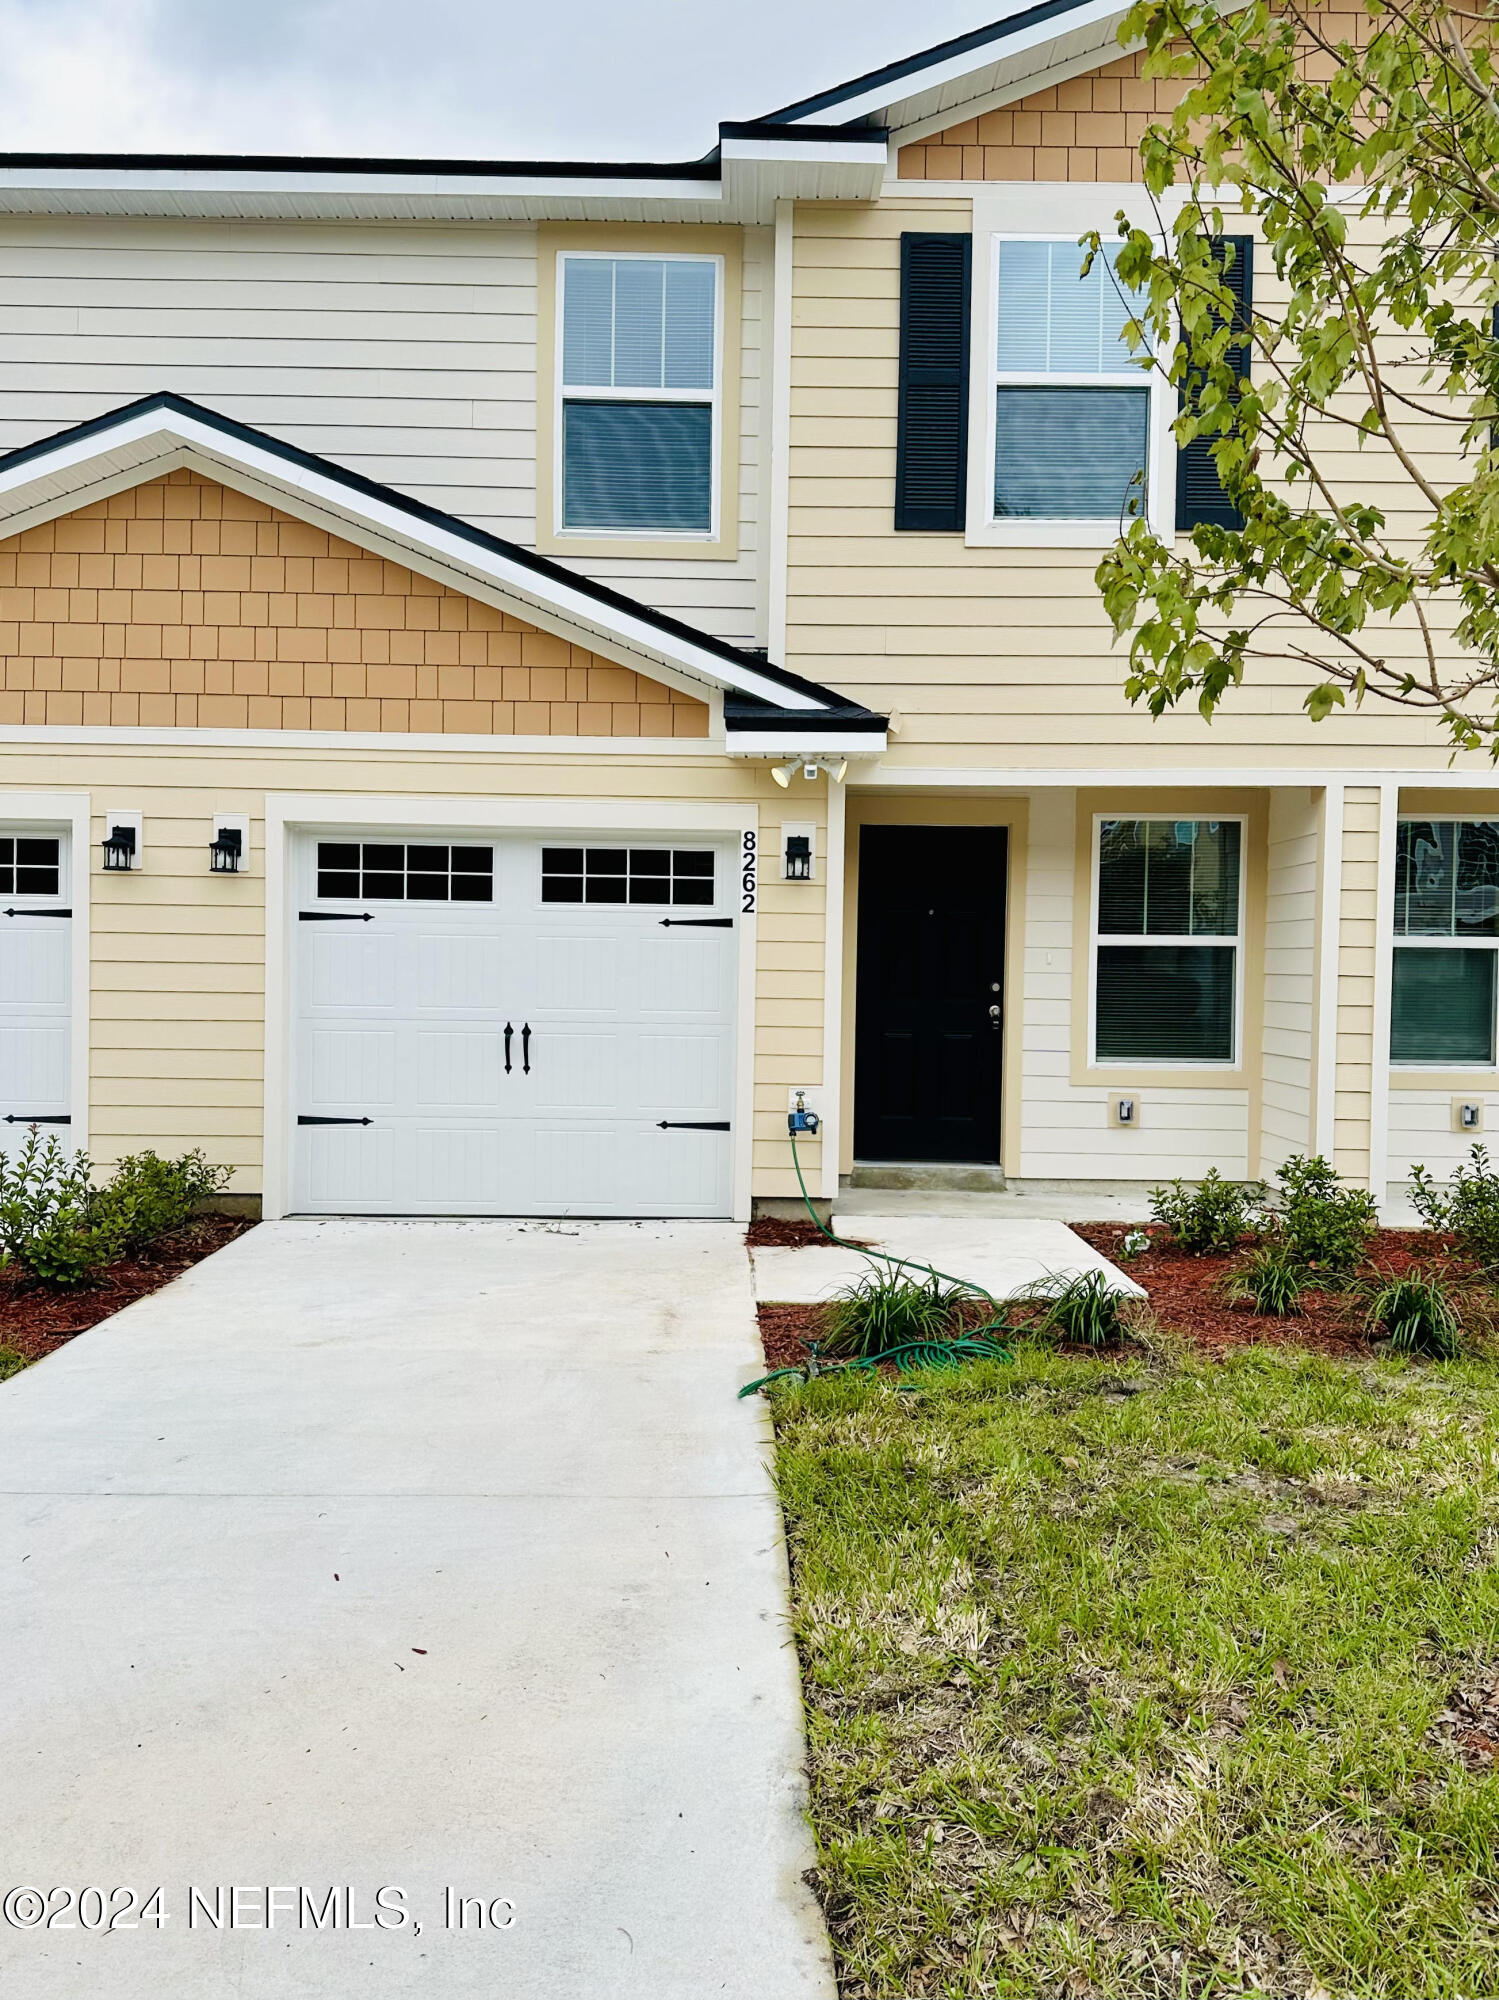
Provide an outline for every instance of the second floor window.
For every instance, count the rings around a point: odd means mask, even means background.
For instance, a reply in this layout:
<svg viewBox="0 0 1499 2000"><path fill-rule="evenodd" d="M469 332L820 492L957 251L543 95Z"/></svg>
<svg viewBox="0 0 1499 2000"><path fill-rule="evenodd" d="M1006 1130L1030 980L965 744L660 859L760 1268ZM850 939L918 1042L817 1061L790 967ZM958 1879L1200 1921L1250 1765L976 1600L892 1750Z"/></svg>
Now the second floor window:
<svg viewBox="0 0 1499 2000"><path fill-rule="evenodd" d="M594 533L710 537L716 532L720 349L720 269L716 258L566 254L561 261L560 528Z"/></svg>
<svg viewBox="0 0 1499 2000"><path fill-rule="evenodd" d="M1394 1063L1492 1066L1496 1059L1496 958L1499 954L1499 823L1412 818L1398 822L1391 1006L1391 1058Z"/></svg>
<svg viewBox="0 0 1499 2000"><path fill-rule="evenodd" d="M1132 502L1134 512L1144 511L1143 473L1149 459L1151 383L1124 340L1124 325L1139 309L1117 279L1112 248L1096 258L1086 279L1079 275L1083 254L1075 240L1003 239L996 243L997 282L993 518L1117 522Z"/></svg>

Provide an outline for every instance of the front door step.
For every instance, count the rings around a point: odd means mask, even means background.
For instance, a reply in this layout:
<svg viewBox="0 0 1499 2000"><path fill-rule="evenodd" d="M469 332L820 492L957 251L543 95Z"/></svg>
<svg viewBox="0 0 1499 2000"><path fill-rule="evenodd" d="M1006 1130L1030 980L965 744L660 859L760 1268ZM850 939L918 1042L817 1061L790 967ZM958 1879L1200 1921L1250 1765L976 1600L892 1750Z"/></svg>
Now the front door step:
<svg viewBox="0 0 1499 2000"><path fill-rule="evenodd" d="M847 1184L856 1189L967 1191L972 1192L1003 1192L1007 1186L1005 1176L1000 1166L934 1162L908 1162L886 1163L856 1161Z"/></svg>

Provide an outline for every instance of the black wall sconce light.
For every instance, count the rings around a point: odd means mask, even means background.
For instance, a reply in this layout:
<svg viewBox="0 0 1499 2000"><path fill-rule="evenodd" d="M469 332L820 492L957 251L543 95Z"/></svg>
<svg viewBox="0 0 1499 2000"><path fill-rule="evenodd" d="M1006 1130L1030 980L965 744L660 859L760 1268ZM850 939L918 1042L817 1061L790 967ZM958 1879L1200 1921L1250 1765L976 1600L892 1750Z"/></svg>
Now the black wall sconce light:
<svg viewBox="0 0 1499 2000"><path fill-rule="evenodd" d="M247 815L219 814L213 820L213 837L209 845L210 869L214 874L233 875L241 872L248 857L250 825Z"/></svg>
<svg viewBox="0 0 1499 2000"><path fill-rule="evenodd" d="M815 827L810 824L783 824L781 828L782 868L782 879L789 882L809 882L814 879L815 857Z"/></svg>
<svg viewBox="0 0 1499 2000"><path fill-rule="evenodd" d="M108 832L102 844L103 868L112 872L131 872L135 866L139 847L138 828L128 823L111 821L108 825Z"/></svg>
<svg viewBox="0 0 1499 2000"><path fill-rule="evenodd" d="M243 845L241 832L236 828L220 827L209 847L211 872L220 873L237 873L240 867Z"/></svg>

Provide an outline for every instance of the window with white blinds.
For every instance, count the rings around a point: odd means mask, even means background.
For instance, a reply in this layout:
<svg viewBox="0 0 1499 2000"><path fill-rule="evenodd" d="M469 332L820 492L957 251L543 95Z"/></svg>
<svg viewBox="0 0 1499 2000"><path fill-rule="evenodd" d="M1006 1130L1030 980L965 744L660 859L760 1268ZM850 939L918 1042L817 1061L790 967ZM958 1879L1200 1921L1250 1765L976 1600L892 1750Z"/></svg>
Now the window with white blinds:
<svg viewBox="0 0 1499 2000"><path fill-rule="evenodd" d="M1100 819L1096 822L1093 1059L1098 1064L1231 1065L1236 1060L1243 937L1243 820Z"/></svg>
<svg viewBox="0 0 1499 2000"><path fill-rule="evenodd" d="M1096 521L1112 525L1145 509L1152 387L1124 336L1125 324L1141 312L1141 296L1124 288L1116 272L1117 246L1106 247L1082 277L1083 253L1076 240L1002 239L997 242L993 519Z"/></svg>
<svg viewBox="0 0 1499 2000"><path fill-rule="evenodd" d="M620 256L569 253L560 257L560 527L563 531L710 537L717 532L716 472L720 416L721 268L716 257Z"/></svg>
<svg viewBox="0 0 1499 2000"><path fill-rule="evenodd" d="M1499 823L1476 820L1406 818L1397 823L1391 1014L1391 1061L1397 1064L1492 1067L1496 1060L1496 962L1499 958Z"/></svg>

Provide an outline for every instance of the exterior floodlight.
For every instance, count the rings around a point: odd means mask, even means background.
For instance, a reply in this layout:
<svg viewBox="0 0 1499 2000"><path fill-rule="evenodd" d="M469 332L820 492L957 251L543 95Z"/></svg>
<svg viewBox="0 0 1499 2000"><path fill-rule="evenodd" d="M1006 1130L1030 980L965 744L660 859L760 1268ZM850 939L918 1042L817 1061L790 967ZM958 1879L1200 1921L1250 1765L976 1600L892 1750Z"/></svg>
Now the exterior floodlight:
<svg viewBox="0 0 1499 2000"><path fill-rule="evenodd" d="M772 766L771 774L777 785L783 789L789 788L791 778L798 768L798 763L795 759L786 763Z"/></svg>

